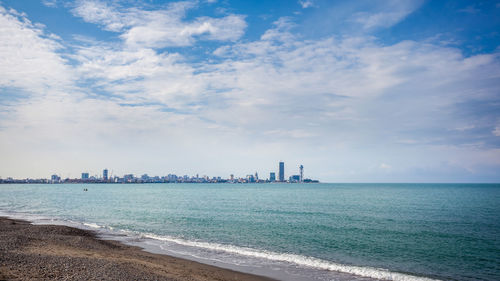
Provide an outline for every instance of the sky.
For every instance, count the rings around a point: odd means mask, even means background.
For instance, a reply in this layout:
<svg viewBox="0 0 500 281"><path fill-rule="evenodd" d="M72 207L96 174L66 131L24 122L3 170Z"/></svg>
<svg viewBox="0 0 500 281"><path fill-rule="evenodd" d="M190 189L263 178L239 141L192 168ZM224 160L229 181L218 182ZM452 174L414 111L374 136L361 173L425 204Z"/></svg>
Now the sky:
<svg viewBox="0 0 500 281"><path fill-rule="evenodd" d="M277 172L279 161L285 161L285 177L298 173L298 166L303 164L305 177L327 182L500 182L500 1L464 1L388 0L332 1L328 0L252 1L206 0L190 1L0 0L0 178L48 178L52 174L74 178L85 172L99 176L105 167L114 175L132 174L168 175L244 176L258 172L261 178L269 178L269 172Z"/></svg>

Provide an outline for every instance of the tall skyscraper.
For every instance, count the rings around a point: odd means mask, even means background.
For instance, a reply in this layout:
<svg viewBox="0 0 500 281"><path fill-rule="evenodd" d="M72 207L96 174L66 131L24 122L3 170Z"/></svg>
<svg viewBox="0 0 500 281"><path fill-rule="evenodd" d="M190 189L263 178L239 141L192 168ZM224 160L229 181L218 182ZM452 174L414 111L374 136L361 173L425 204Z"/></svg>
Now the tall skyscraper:
<svg viewBox="0 0 500 281"><path fill-rule="evenodd" d="M247 175L247 181L251 183L255 182L255 178L254 175Z"/></svg>
<svg viewBox="0 0 500 281"><path fill-rule="evenodd" d="M105 169L103 171L103 180L107 181L108 179L108 171L109 170Z"/></svg>
<svg viewBox="0 0 500 281"><path fill-rule="evenodd" d="M280 182L284 182L284 177L285 179L284 172L284 162L279 162L279 180Z"/></svg>
<svg viewBox="0 0 500 281"><path fill-rule="evenodd" d="M51 180L54 184L54 182L59 182L61 178L59 176L55 174L51 176Z"/></svg>
<svg viewBox="0 0 500 281"><path fill-rule="evenodd" d="M303 167L304 169L303 165L301 165L299 166L300 172L300 182L303 182Z"/></svg>
<svg viewBox="0 0 500 281"><path fill-rule="evenodd" d="M276 181L276 177L275 172L270 172L270 177L269 178L270 182L275 182Z"/></svg>
<svg viewBox="0 0 500 281"><path fill-rule="evenodd" d="M81 175L81 179L84 180L89 179L89 173L85 172L87 173L82 173Z"/></svg>

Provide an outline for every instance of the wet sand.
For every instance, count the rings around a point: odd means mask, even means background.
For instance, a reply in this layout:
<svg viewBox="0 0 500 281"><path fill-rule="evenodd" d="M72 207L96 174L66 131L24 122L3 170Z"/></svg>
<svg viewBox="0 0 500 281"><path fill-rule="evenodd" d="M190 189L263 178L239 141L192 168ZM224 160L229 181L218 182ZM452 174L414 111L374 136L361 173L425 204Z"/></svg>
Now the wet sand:
<svg viewBox="0 0 500 281"><path fill-rule="evenodd" d="M268 278L220 268L170 256L148 253L137 247L129 246L116 241L99 240L93 232L65 226L51 225L33 225L25 221L8 219L0 217L0 280L233 280L256 281L273 280Z"/></svg>

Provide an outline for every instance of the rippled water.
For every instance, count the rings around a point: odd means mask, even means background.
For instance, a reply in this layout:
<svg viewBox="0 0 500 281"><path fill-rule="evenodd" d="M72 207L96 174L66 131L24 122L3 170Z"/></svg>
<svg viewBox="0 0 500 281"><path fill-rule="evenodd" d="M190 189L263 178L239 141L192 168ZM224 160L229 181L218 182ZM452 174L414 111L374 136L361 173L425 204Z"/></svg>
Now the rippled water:
<svg viewBox="0 0 500 281"><path fill-rule="evenodd" d="M266 274L266 270L285 272L280 278L303 280L308 279L327 280L371 277L398 280L407 280L428 278L458 280L500 280L500 185L495 184L236 184L62 184L58 185L0 185L0 209L4 214L35 215L85 224L92 227L125 234L146 245L192 257L206 262L211 260L242 267L248 267L246 271Z"/></svg>

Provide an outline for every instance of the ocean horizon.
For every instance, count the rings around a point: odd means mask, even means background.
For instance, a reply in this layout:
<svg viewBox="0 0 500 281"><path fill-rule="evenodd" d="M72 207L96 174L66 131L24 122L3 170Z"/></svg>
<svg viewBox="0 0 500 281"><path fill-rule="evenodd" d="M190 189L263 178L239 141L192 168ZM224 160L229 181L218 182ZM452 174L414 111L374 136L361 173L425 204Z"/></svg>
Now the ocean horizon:
<svg viewBox="0 0 500 281"><path fill-rule="evenodd" d="M42 224L61 224L95 230L103 238L117 240L142 247L151 252L168 254L245 272L263 275L283 280L367 280L374 279L397 280L498 280L500 276L500 205L500 184L433 184L361 183L357 184L337 183L313 184L100 184L59 184L55 185L19 184L0 185L0 215L23 219Z"/></svg>

